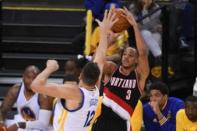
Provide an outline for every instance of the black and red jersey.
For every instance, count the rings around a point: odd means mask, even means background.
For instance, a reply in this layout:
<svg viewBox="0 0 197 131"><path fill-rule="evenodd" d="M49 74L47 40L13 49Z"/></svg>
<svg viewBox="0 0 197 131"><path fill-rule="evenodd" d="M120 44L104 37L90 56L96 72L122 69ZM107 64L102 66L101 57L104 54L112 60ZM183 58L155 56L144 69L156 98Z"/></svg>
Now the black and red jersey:
<svg viewBox="0 0 197 131"><path fill-rule="evenodd" d="M137 73L136 71L132 71L129 75L125 75L120 72L120 66L114 73L109 81L105 86L104 89L104 93L103 104L108 107L110 108L121 117L126 120L130 119L131 116L134 110L141 95L137 77Z"/></svg>

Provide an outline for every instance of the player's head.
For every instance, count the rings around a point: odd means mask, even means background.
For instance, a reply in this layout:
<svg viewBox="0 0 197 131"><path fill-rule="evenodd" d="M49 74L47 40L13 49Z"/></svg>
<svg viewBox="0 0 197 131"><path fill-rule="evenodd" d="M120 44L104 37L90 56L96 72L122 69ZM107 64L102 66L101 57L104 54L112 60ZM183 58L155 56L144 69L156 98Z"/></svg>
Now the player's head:
<svg viewBox="0 0 197 131"><path fill-rule="evenodd" d="M165 105L168 99L169 91L168 86L164 83L160 81L153 83L150 87L149 91L150 95L150 101L153 101L158 102L158 103L161 109L164 105Z"/></svg>
<svg viewBox="0 0 197 131"><path fill-rule="evenodd" d="M40 72L40 70L38 69L39 68L34 65L29 65L31 66L27 66L23 74L23 79L25 87L27 90L31 91L31 90L30 86L32 82Z"/></svg>
<svg viewBox="0 0 197 131"><path fill-rule="evenodd" d="M138 54L136 49L131 47L126 47L123 52L122 54L121 63L123 64L121 64L124 68L128 68L135 67L137 66L138 58Z"/></svg>
<svg viewBox="0 0 197 131"><path fill-rule="evenodd" d="M185 112L189 120L193 122L197 122L197 96L190 96L186 98L185 103Z"/></svg>
<svg viewBox="0 0 197 131"><path fill-rule="evenodd" d="M88 62L83 68L80 75L80 81L81 81L87 85L90 86L94 86L97 82L99 78L100 72L100 70L97 64L97 63L92 62Z"/></svg>
<svg viewBox="0 0 197 131"><path fill-rule="evenodd" d="M80 73L79 73L81 69L81 68L78 63L77 60L73 59L68 60L65 64L64 69L65 72L63 73L68 74L73 74L77 76L79 76Z"/></svg>
<svg viewBox="0 0 197 131"><path fill-rule="evenodd" d="M69 84L67 83L72 84L77 84L78 82L78 77L76 75L67 73L67 74L64 75L63 83L65 84Z"/></svg>

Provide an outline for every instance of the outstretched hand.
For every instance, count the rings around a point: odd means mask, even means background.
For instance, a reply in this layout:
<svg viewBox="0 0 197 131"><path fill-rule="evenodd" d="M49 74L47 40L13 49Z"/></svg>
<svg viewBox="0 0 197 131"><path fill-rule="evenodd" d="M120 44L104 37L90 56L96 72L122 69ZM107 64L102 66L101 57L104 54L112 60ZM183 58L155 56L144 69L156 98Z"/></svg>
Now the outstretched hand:
<svg viewBox="0 0 197 131"><path fill-rule="evenodd" d="M46 68L50 70L52 72L53 72L59 69L59 66L57 61L55 60L48 60L46 64Z"/></svg>
<svg viewBox="0 0 197 131"><path fill-rule="evenodd" d="M123 11L122 9L123 15L122 16L127 19L128 22L133 26L137 26L137 23L132 13L125 7L124 7Z"/></svg>
<svg viewBox="0 0 197 131"><path fill-rule="evenodd" d="M102 21L102 23L100 20L96 19L96 21L98 24L101 30L103 30L107 31L111 30L112 26L118 21L118 18L116 18L116 14L114 12L113 14L112 8L109 12L106 10L105 9L104 17Z"/></svg>

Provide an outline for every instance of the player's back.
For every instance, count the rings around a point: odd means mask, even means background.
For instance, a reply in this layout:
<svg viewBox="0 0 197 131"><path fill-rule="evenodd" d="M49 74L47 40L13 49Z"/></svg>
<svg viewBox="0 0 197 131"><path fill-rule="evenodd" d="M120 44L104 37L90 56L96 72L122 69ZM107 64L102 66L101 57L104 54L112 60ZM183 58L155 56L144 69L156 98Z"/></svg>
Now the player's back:
<svg viewBox="0 0 197 131"><path fill-rule="evenodd" d="M91 90L91 91L84 88L80 88L81 93L83 98L82 97L82 101L81 106L76 109L73 110L69 110L64 106L66 101L62 99L57 101L54 108L54 113L53 126L55 131L67 131L65 130L72 131L87 131L90 124L95 113L96 108L98 101L99 96L99 92L98 88L95 88L95 90Z"/></svg>

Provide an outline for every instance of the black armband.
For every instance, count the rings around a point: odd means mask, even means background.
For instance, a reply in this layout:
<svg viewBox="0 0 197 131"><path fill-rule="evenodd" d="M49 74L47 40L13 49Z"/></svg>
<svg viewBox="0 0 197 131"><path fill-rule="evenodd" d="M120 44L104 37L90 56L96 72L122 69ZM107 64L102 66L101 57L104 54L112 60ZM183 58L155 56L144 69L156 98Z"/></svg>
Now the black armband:
<svg viewBox="0 0 197 131"><path fill-rule="evenodd" d="M26 129L26 122L17 122L17 127L19 128Z"/></svg>

